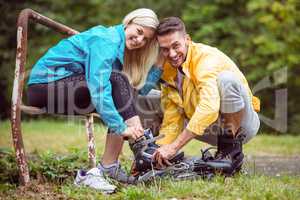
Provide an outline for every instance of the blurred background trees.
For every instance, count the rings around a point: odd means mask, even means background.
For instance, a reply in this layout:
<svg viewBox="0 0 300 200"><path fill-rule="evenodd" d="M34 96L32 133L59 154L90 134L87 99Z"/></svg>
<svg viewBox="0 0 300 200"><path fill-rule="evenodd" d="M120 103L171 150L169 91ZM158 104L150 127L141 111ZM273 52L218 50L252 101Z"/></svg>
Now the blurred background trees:
<svg viewBox="0 0 300 200"><path fill-rule="evenodd" d="M300 107L297 102L300 102L300 95L296 94L299 90L300 81L297 77L300 72L300 1L296 0L187 0L183 1L173 0L139 0L135 1L119 0L93 0L77 1L37 0L27 1L15 0L5 1L1 0L0 14L2 15L0 25L0 72L0 115L1 119L9 117L10 102L15 64L16 34L16 23L19 11L28 7L44 15L69 26L77 30L82 31L99 24L108 26L121 23L123 17L131 10L142 7L147 7L153 9L161 19L168 16L180 16L186 24L189 33L194 41L204 43L218 48L231 57L245 74L252 88L256 88L267 76L272 85L258 91L254 93L261 98L262 108L261 114L273 120L275 109L275 90L284 88L288 88L288 132L297 134L300 127ZM42 26L30 24L27 69L31 68L34 63L48 48L56 43L62 36ZM266 131L277 132L270 127L262 126ZM288 74L278 73L286 70Z"/></svg>

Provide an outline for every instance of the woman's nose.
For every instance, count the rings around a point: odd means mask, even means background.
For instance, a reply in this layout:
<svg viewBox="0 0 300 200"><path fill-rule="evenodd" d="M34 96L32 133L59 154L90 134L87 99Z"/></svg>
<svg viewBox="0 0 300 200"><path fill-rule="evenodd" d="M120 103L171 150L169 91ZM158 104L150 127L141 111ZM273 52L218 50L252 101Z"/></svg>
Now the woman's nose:
<svg viewBox="0 0 300 200"><path fill-rule="evenodd" d="M142 35L138 36L137 41L139 43L141 43L143 41L144 37L145 36Z"/></svg>

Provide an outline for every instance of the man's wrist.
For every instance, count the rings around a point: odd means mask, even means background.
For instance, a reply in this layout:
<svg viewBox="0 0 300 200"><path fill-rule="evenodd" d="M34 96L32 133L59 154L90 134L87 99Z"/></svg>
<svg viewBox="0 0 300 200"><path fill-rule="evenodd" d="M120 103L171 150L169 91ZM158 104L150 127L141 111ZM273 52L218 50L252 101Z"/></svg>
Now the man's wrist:
<svg viewBox="0 0 300 200"><path fill-rule="evenodd" d="M178 151L184 146L192 139L196 136L196 135L186 129L178 136L178 137L172 144L171 142L172 148L173 148L177 151Z"/></svg>
<svg viewBox="0 0 300 200"><path fill-rule="evenodd" d="M180 150L181 148L180 142L177 140L175 140L172 144L171 142L172 148L176 150L176 152Z"/></svg>

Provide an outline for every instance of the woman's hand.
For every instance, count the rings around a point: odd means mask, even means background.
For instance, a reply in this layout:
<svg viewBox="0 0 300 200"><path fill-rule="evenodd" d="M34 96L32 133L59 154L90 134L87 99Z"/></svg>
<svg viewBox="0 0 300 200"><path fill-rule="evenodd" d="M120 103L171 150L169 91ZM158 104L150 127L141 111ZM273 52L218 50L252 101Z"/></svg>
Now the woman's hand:
<svg viewBox="0 0 300 200"><path fill-rule="evenodd" d="M125 134L126 134L125 138L130 139L136 140L138 138L144 135L144 130L141 124L141 123L140 119L138 115L136 115L126 120L125 122L127 125L129 129L126 131L125 129Z"/></svg>
<svg viewBox="0 0 300 200"><path fill-rule="evenodd" d="M135 140L144 135L144 131L141 127L137 126L128 126L124 132L122 134L123 137L127 139L131 139Z"/></svg>
<svg viewBox="0 0 300 200"><path fill-rule="evenodd" d="M125 123L128 125L126 126L135 127L139 130L139 129L143 129L142 126L140 118L137 114L136 116L134 116L126 120Z"/></svg>

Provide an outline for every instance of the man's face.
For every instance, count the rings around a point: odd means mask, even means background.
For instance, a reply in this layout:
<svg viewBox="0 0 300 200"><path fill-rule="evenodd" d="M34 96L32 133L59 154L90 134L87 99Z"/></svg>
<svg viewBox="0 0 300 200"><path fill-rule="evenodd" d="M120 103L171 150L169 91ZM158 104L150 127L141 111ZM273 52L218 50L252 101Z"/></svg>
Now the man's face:
<svg viewBox="0 0 300 200"><path fill-rule="evenodd" d="M182 65L185 60L187 54L188 48L188 36L184 33L177 31L175 32L160 36L158 36L158 41L163 55L172 66L177 68L178 67Z"/></svg>

